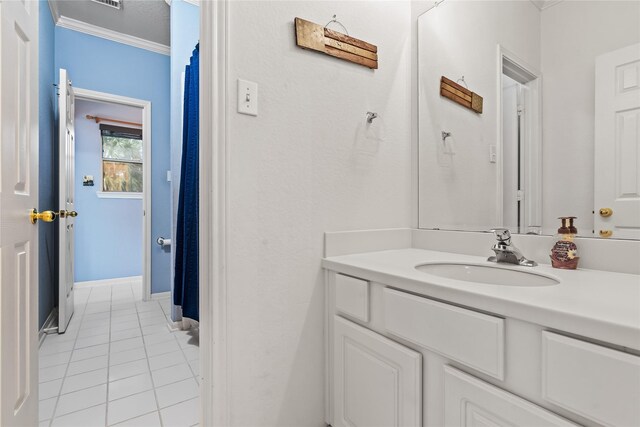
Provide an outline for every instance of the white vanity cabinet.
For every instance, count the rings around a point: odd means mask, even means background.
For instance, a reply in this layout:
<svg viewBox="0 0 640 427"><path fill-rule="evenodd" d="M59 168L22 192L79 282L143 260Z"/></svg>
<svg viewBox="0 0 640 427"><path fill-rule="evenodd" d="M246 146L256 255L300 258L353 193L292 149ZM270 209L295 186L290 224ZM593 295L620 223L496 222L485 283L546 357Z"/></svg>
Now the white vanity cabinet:
<svg viewBox="0 0 640 427"><path fill-rule="evenodd" d="M445 416L445 426L474 427L554 426L561 427L573 427L577 425L536 405L449 366L444 366L445 376L444 394Z"/></svg>
<svg viewBox="0 0 640 427"><path fill-rule="evenodd" d="M422 359L421 354L345 319L334 316L334 362L335 408L334 427L365 427L369 426L410 427L417 427L421 426Z"/></svg>
<svg viewBox="0 0 640 427"><path fill-rule="evenodd" d="M482 427L581 426L640 426L640 358L635 351L627 352L614 346L600 345L534 324L435 299L388 283L370 282L365 279L327 271L327 401L326 422L334 427L471 426Z"/></svg>

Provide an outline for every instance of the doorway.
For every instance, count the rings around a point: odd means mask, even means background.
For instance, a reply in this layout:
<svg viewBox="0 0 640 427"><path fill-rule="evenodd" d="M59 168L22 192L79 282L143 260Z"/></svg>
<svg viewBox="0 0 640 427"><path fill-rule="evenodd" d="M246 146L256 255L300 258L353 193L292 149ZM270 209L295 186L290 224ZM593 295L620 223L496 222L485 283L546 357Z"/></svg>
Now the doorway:
<svg viewBox="0 0 640 427"><path fill-rule="evenodd" d="M498 177L498 224L503 224L514 233L541 234L541 226L541 123L540 116L541 100L541 74L509 51L499 45L498 50L499 63L498 88L498 126L500 162Z"/></svg>
<svg viewBox="0 0 640 427"><path fill-rule="evenodd" d="M149 240L151 179L151 134L151 102L76 88L74 120L75 149L72 155L76 177L75 206L78 211L75 263L75 275L80 282L74 283L74 314L64 334L48 335L40 347L39 420L43 425L110 425L125 422L135 425L158 425L197 424L199 415L200 352L198 330L176 331L171 329L171 301L168 294L150 295L148 266ZM108 277L87 277L88 274L102 274Z"/></svg>
<svg viewBox="0 0 640 427"><path fill-rule="evenodd" d="M150 257L152 173L151 149L152 145L151 103L147 101L77 88L75 92L76 102L75 124L76 128L75 179L77 184L76 199L79 215L86 209L85 220L77 224L75 281L80 282L80 286L94 284L102 280L139 281L143 301L151 298L151 268Z"/></svg>
<svg viewBox="0 0 640 427"><path fill-rule="evenodd" d="M34 64L41 64L44 57L45 72L40 71L40 75L50 76L54 75L53 68L54 60L53 49L58 52L57 48L67 43L70 48L65 50L60 54L55 54L55 61L56 67L60 65L67 66L70 62L70 58L81 59L77 61L78 67L68 67L72 70L81 71L76 73L77 83L90 87L103 89L153 100L154 104L154 115L156 110L166 112L167 108L161 108L153 94L147 98L147 94L142 92L150 87L166 99L166 93L156 89L161 86L156 84L153 77L164 74L156 71L167 70L168 60L160 60L154 56L157 65L152 72L140 72L145 77L141 79L135 79L133 73L125 78L118 78L118 71L128 67L100 66L101 62L109 61L113 64L114 58L120 60L124 64L131 65L132 61L127 61L128 57L119 57L115 55L108 55L114 51L110 49L117 44L111 44L107 50L105 45L98 49L89 48L88 37L92 37L94 41L108 39L113 32L101 31L90 33L96 29L89 24L79 29L68 27L70 20L59 19L56 13L53 13L53 25L49 22L44 22L40 32L45 34L40 40L41 51L49 52L38 59L38 20L38 7L40 11L40 18L44 17L47 6L51 6L53 12L56 2L43 3L22 2L2 2L3 21L7 17L15 18L8 13L13 13L14 5L25 9L24 14L22 10L16 12L15 20L21 25L14 26L19 36L14 40L21 41L26 37L32 42L18 47L23 49L3 49L3 58L8 59L2 64L17 63L23 65L28 58L28 65L32 64L31 68L16 68L12 71L24 70L24 75L4 73L4 68L2 81L3 93L3 103L20 107L17 111L21 113L17 118L21 126L19 130L30 129L38 129L37 90L26 91L25 87L33 88L37 87L37 68ZM162 354L150 355L154 352L148 348L156 343L147 342L145 338L145 329L149 329L152 325L147 325L145 318L150 317L160 318L166 312L163 303L155 300L147 301L138 301L139 297L131 284L123 286L123 283L118 283L120 290L115 290L113 283L94 284L86 287L87 291L78 291L77 301L79 309L74 315L68 330L64 335L49 335L47 340L49 343L43 346L46 356L53 356L43 362L40 378L41 382L51 382L46 386L41 388L42 392L41 397L45 397L40 403L40 410L41 416L52 407L50 399L56 398L56 402L60 402L62 394L47 399L47 391L55 390L59 384L63 388L66 380L74 376L92 373L97 377L99 372L103 372L103 369L107 369L107 381L111 378L109 372L114 365L111 361L114 353L110 347L118 347L110 337L110 341L97 343L104 338L93 338L99 335L107 335L98 333L100 328L104 331L107 324L103 321L108 320L109 334L110 336L117 332L114 320L120 320L125 323L136 319L124 317L135 313L126 314L126 311L134 309L138 320L138 327L141 331L144 351L147 355L147 364L154 386L152 392L159 409L155 412L161 413L163 409L170 413L171 411L167 409L171 404L164 399L162 405L160 394L157 389L163 386L155 383L156 375L152 372L151 357L161 356L171 358ZM18 415L30 421L22 424L34 425L38 415L38 397L35 391L38 390L38 373L34 372L38 367L38 344L35 339L37 335L34 331L38 325L37 312L34 308L37 298L32 297L38 295L37 284L34 279L38 276L38 261L37 254L38 250L37 231L35 224L30 224L29 228L25 227L19 227L22 234L18 237L17 230L10 237L17 241L25 241L22 236L27 235L30 245L14 246L18 251L16 255L23 264L12 263L18 267L12 271L3 268L3 283L13 282L7 278L14 272L25 285L19 288L21 294L15 297L20 298L19 303L25 303L20 306L22 311L15 313L6 313L3 317L3 324L9 324L8 320L18 320L17 324L22 327L16 329L16 334L4 334L3 343L13 343L19 350L16 354L16 359L11 364L11 359L5 360L2 379L3 389L7 389L11 372L14 368L18 370L16 380L19 381L18 387L14 387L17 400L11 401L11 405L15 404L21 407L21 412L17 415L14 407L8 409L0 414L3 420L7 420L10 415L17 419ZM37 132L23 134L30 138L21 139L15 162L19 173L12 174L19 179L16 190L26 190L17 192L25 201L18 206L17 202L13 205L3 204L3 224L5 219L9 218L13 221L26 212L26 222L30 219L28 215L29 209L37 206L38 174L38 143ZM95 396L87 390L92 387L105 388L108 396L110 388L109 383L82 388L70 393L81 392L77 394L77 401L81 400L90 405L84 415L93 421L100 420L100 417L95 415L102 407L112 405L111 399L106 403L95 404L90 396ZM197 348L186 352L183 344L193 344L193 337L187 337L184 343L175 338L181 348L175 351L181 351L197 384L199 381L197 363L187 363L198 359L198 353ZM76 417L85 409L79 409L71 412L59 411L57 417L56 412L49 412L49 416L54 418L48 418L40 424L45 425L57 425L63 421L55 421L55 418L67 417L63 420L70 424L75 422L85 426L91 423L81 423ZM51 80L40 79L41 94L46 94L48 99L40 101L42 114L55 104L49 101L55 99L55 95L51 95L47 89L52 88ZM106 354L86 358L81 355L74 355L75 350L86 350L87 354L104 348L105 344L108 350ZM112 41L117 43L126 44L131 41L133 47L141 47L138 39L129 40L117 33ZM156 253L156 237L164 235L164 231L151 235L150 230L144 230L148 235L146 240L152 242L154 258ZM11 157L4 153L15 154L7 150L11 147L3 142L3 148L2 152L3 164ZM164 165L159 172L161 177L170 182L169 168ZM91 364L91 370L84 371L84 368L75 368L71 371L71 365L82 361L88 368ZM168 131L163 132L157 131L156 141L168 140ZM78 347L74 346L80 341L82 345L87 343L79 340L90 338L94 340L94 345ZM196 406L187 413L195 415L196 419L195 425L200 411L197 402L190 403ZM167 276L157 275L154 269L154 292L158 287L158 281ZM65 373L63 377L57 377L57 375L45 374L44 370L61 372L63 369ZM151 43L142 44L142 48L152 51L158 47ZM12 297L13 285L11 290L3 293L3 300L7 300ZM175 388L172 392L182 398L189 396L188 392L182 394ZM16 117L3 117L3 124L15 121ZM46 209L55 209L56 202L44 204ZM84 327L76 327L72 322L83 320ZM92 72L86 65L90 63L96 68L100 69L96 72ZM3 247L11 241L4 237L8 237L3 232ZM92 369L104 362L106 356L107 366ZM94 186L97 181L99 174L93 174ZM79 100L83 95L81 90L76 90ZM104 423L110 422L109 415L105 414ZM156 306L160 309L147 310L146 307ZM154 368L164 369L164 366L154 364ZM3 141L7 140L12 135L3 135ZM91 91L86 91L85 95L90 99ZM52 42L55 25L55 44ZM43 159L48 160L54 157L48 155ZM2 172L13 172L4 167ZM40 125L40 129L49 127L48 123L44 126ZM150 262L145 262L145 268L149 268ZM148 312L154 312L155 316L144 314ZM154 125L162 121L154 119ZM39 225L42 229L45 225L41 221ZM150 277L148 273L144 271L143 276ZM142 295L147 295L150 291L143 291ZM77 333L76 337L72 337L74 329ZM146 334L150 336L163 335L164 334ZM176 377L174 376L171 384L175 384ZM123 341L131 338L120 337ZM138 65L138 61L133 61L133 65ZM8 112L12 110L7 108L2 110ZM154 417L150 414L145 420ZM162 208L154 210L165 212ZM90 81L91 76L97 83ZM73 37L74 43L68 43ZM40 188L49 188L40 184ZM86 324L86 320L95 324ZM135 350L134 346L126 350ZM15 102L21 99L25 102ZM144 211L149 216L149 210ZM9 90L13 86L16 90ZM142 405L128 405L137 407ZM8 55L15 52L17 55ZM163 186L158 184L157 189ZM142 390L139 394L147 392ZM134 416L127 419L138 418ZM55 89L50 89L53 94ZM3 43L6 37L2 37ZM3 126L3 130L9 127ZM151 182L148 178L145 182ZM9 370L6 366L12 366ZM76 375L68 375L72 372ZM56 393L60 393L60 387ZM10 399L2 399L8 402ZM2 192L3 196L8 193ZM25 264L27 269L22 268ZM93 332L88 330L94 328ZM19 336L18 340L13 338ZM57 369L48 370L53 367ZM156 281L157 276L161 277ZM11 206L11 210L6 209ZM3 256L7 252L3 251ZM147 290L151 287L147 285ZM93 362L88 362L89 358ZM9 182L7 179L2 181ZM161 286L160 290L165 289ZM20 62L17 60L25 60Z"/></svg>

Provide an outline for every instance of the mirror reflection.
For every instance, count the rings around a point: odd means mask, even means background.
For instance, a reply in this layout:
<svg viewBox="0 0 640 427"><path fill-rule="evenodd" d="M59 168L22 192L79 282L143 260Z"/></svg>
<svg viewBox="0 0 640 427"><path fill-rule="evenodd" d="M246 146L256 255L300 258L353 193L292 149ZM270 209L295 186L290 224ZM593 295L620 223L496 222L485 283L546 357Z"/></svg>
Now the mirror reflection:
<svg viewBox="0 0 640 427"><path fill-rule="evenodd" d="M437 3L418 20L419 132L419 220L421 228L483 231L498 227L508 227L513 233L554 234L558 228L560 216L575 216L579 235L611 238L640 239L640 1L591 1L547 0L482 1L444 0Z"/></svg>

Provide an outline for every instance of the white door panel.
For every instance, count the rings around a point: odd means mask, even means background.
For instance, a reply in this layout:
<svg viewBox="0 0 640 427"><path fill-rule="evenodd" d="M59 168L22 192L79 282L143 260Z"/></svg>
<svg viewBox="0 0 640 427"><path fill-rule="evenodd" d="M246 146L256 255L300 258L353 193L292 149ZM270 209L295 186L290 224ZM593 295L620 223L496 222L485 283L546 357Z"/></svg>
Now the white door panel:
<svg viewBox="0 0 640 427"><path fill-rule="evenodd" d="M67 212L75 212L74 188L75 172L75 132L74 127L75 101L74 92L66 69L60 69L59 84L59 157L60 176L59 189L59 210ZM74 231L75 217L67 215L61 215L59 221L59 333L63 333L66 329L73 314L74 304Z"/></svg>
<svg viewBox="0 0 640 427"><path fill-rule="evenodd" d="M577 425L545 409L465 373L450 366L445 366L445 382L444 389L445 411L445 426L450 427L527 427L536 426L577 427Z"/></svg>
<svg viewBox="0 0 640 427"><path fill-rule="evenodd" d="M422 379L422 355L385 337L357 325L338 316L334 316L334 334L335 392L334 401L335 413L333 427L417 427L421 425Z"/></svg>
<svg viewBox="0 0 640 427"><path fill-rule="evenodd" d="M38 205L38 2L0 1L0 426L29 426L37 424L38 404L38 257L37 227L53 225L39 222L36 226L29 222L29 211Z"/></svg>
<svg viewBox="0 0 640 427"><path fill-rule="evenodd" d="M637 44L602 55L596 59L595 126L595 149L594 194L595 236L600 235L600 231L611 231L614 238L640 238L640 44ZM602 208L609 208L613 212L608 218L599 214Z"/></svg>

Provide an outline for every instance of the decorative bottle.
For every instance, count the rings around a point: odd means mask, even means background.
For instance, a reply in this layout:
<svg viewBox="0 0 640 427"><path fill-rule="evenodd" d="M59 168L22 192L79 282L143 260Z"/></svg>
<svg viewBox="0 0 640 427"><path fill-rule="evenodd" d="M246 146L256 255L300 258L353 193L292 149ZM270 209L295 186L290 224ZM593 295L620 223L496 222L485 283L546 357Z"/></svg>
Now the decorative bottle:
<svg viewBox="0 0 640 427"><path fill-rule="evenodd" d="M551 250L551 254L550 255L552 267L563 269L577 269L579 258L576 243L575 245L574 239L577 233L577 229L573 224L575 217L560 217L561 222L561 226L558 230L558 233L555 237L556 242Z"/></svg>

